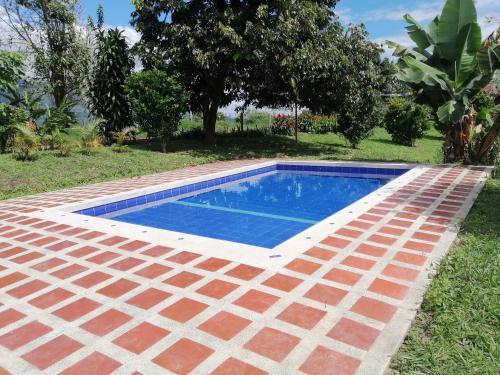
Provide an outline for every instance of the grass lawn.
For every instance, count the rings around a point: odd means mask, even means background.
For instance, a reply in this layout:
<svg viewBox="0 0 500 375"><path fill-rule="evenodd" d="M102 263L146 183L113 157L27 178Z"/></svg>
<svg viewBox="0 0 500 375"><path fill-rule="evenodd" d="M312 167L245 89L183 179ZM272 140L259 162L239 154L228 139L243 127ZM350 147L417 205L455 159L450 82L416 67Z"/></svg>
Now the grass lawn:
<svg viewBox="0 0 500 375"><path fill-rule="evenodd" d="M409 147L393 144L385 130L377 128L369 139L362 142L358 149L354 150L348 147L343 139L333 134L320 135L300 134L298 144L290 137L268 136L239 136L235 134L220 134L216 145L208 145L197 139L187 139L181 136L171 142L168 153L163 154L158 151L159 146L142 143L128 146L129 152L117 153L108 147L98 149L90 156L84 155L76 150L68 157L58 157L55 152L49 151L40 152L40 157L31 163L14 160L10 154L0 155L0 200L18 196L48 191L85 184L159 172L219 160L228 160L242 158L287 157L337 160L396 161L418 163L435 163L441 160L440 152L441 142L440 134L432 129L424 138L418 141L416 147Z"/></svg>
<svg viewBox="0 0 500 375"><path fill-rule="evenodd" d="M398 374L444 374L455 375L459 374L496 375L500 373L500 221L500 178L488 180L473 209L463 224L457 241L441 264L426 294L420 311L401 349L392 362L391 367Z"/></svg>

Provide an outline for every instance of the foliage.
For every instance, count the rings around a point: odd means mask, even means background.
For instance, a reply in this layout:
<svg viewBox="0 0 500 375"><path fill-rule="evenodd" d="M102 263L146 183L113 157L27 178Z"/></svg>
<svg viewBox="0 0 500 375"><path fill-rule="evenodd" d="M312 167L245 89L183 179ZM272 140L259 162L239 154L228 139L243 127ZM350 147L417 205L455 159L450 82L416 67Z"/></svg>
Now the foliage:
<svg viewBox="0 0 500 375"><path fill-rule="evenodd" d="M129 151L127 147L126 142L131 140L135 140L140 131L134 127L127 127L118 132L114 132L115 143L113 146L113 151L120 153Z"/></svg>
<svg viewBox="0 0 500 375"><path fill-rule="evenodd" d="M33 56L33 70L37 78L49 85L50 90L55 106L59 107L66 98L75 98L82 93L88 66L88 51L83 35L77 28L77 20L78 0L55 0L51 1L39 0L20 1L16 0L1 0L0 20L16 35L17 41L23 44Z"/></svg>
<svg viewBox="0 0 500 375"><path fill-rule="evenodd" d="M131 125L131 110L125 92L125 81L130 75L134 64L130 56L129 49L122 31L117 29L110 29L106 31L102 30L103 24L102 8L98 8L99 18L96 33L97 44L94 57L95 61L93 66L89 92L91 108L93 115L105 120L101 126L101 133L108 143L111 143L113 134Z"/></svg>
<svg viewBox="0 0 500 375"><path fill-rule="evenodd" d="M143 131L147 132L149 137L156 137L160 139L163 152L166 152L167 142L177 129L181 119L187 108L186 104L188 99L184 88L178 81L176 77L170 76L159 70L145 70L134 74L126 81L126 91L132 106L135 121Z"/></svg>
<svg viewBox="0 0 500 375"><path fill-rule="evenodd" d="M91 155L94 150L102 146L101 138L100 133L100 129L104 120L102 119L95 119L82 126L80 138L80 143L82 148L82 152L86 155Z"/></svg>
<svg viewBox="0 0 500 375"><path fill-rule="evenodd" d="M409 25L407 29L410 37L417 45L412 49L388 41L389 46L396 48L394 54L399 57L399 78L410 85L418 95L418 101L433 106L440 121L446 126L447 134L443 148L446 161L480 161L491 146L491 142L479 143L477 149L472 150L470 132L474 125L475 113L470 101L476 94L493 80L500 82L500 49L498 31L481 43L481 33L473 0L447 0L441 14L432 21L426 31L410 14L403 16ZM493 126L494 140L500 131L500 122L497 128Z"/></svg>
<svg viewBox="0 0 500 375"><path fill-rule="evenodd" d="M271 131L271 134L276 135L292 135L295 123L294 121L294 117L290 115L279 114L279 115L273 117L270 127Z"/></svg>
<svg viewBox="0 0 500 375"><path fill-rule="evenodd" d="M70 111L76 104L76 102L65 99L58 107L48 109L46 118L41 129L41 133L48 138L49 142L49 146L53 149L55 145L54 135L62 132L63 134L67 128L76 123L75 115Z"/></svg>
<svg viewBox="0 0 500 375"><path fill-rule="evenodd" d="M23 56L18 53L4 51L0 51L0 95L4 95L8 91L17 86L19 80L23 77L25 65Z"/></svg>
<svg viewBox="0 0 500 375"><path fill-rule="evenodd" d="M323 134L335 132L336 128L336 119L334 116L314 115L308 112L303 112L298 117L298 130L303 133ZM292 135L294 131L295 121L295 116L280 114L273 117L272 122L270 126L271 134L280 135Z"/></svg>
<svg viewBox="0 0 500 375"><path fill-rule="evenodd" d="M18 125L16 128L12 149L13 147L13 155L16 160L27 161L33 161L38 157L37 152L40 148L40 138L29 126L23 125Z"/></svg>
<svg viewBox="0 0 500 375"><path fill-rule="evenodd" d="M22 86L14 86L10 88L3 98L11 105L25 110L28 114L30 122L38 126L39 119L47 114L48 109L43 107L42 103L45 92L29 87L29 83Z"/></svg>
<svg viewBox="0 0 500 375"><path fill-rule="evenodd" d="M6 152L8 147L12 142L15 136L18 131L19 126L23 126L27 123L28 119L28 113L24 110L4 103L0 103L0 154Z"/></svg>
<svg viewBox="0 0 500 375"><path fill-rule="evenodd" d="M421 139L426 131L430 129L431 125L431 108L425 105L420 105L416 104L411 100L403 98L393 98L388 101L387 108L385 112L384 120L385 126L389 134L391 134L393 142L408 146L415 146L416 139Z"/></svg>
<svg viewBox="0 0 500 375"><path fill-rule="evenodd" d="M60 157L66 157L70 156L71 153L73 148L73 144L69 138L68 139L67 135L57 130L57 131L52 134L52 140L53 148L56 148Z"/></svg>
<svg viewBox="0 0 500 375"><path fill-rule="evenodd" d="M289 52L301 42L313 46L318 33L312 32L318 28L317 23L328 24L335 0L307 1L280 0L241 2L213 2L162 0L134 0L135 10L132 23L141 34L141 40L138 47L145 68L167 68L180 74L181 80L190 93L190 107L193 112L203 111L203 126L208 140L212 140L215 135L217 109L241 97L244 84L249 79L259 82L254 73L260 71L267 81L275 76L264 74L270 70L262 67L265 63L273 60L280 61L286 56L282 54L276 55L282 45Z"/></svg>

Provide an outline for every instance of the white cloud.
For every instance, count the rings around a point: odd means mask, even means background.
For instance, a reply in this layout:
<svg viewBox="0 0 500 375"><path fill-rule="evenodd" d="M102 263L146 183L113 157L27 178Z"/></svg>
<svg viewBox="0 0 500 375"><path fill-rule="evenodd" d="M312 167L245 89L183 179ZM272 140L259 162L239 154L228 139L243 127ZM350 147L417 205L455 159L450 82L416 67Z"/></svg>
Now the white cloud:
<svg viewBox="0 0 500 375"><path fill-rule="evenodd" d="M335 11L335 14L339 17L340 21L347 24L353 21L353 19L350 8L344 8L340 9L336 9Z"/></svg>
<svg viewBox="0 0 500 375"><path fill-rule="evenodd" d="M140 40L140 34L133 28L129 26L117 26L118 29L123 31L123 33L126 39L129 46L133 45Z"/></svg>

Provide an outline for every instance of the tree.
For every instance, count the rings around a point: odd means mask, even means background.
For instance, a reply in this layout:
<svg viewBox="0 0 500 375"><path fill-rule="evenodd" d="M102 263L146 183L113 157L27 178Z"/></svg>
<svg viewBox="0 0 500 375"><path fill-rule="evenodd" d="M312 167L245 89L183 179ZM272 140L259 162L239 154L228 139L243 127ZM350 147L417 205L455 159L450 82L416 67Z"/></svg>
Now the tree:
<svg viewBox="0 0 500 375"><path fill-rule="evenodd" d="M81 34L77 29L77 0L1 0L0 21L7 25L21 43L33 56L33 69L37 77L49 85L51 96L56 107L60 106L66 97L75 98L81 94L85 82L84 78L87 73L88 52Z"/></svg>
<svg viewBox="0 0 500 375"><path fill-rule="evenodd" d="M111 142L113 137L113 133L118 132L131 125L131 112L128 100L125 93L125 81L130 75L134 64L130 56L128 46L122 31L115 29L103 30L103 16L102 7L98 7L98 21L96 29L96 46L89 93L91 110L94 115L103 119L101 126L101 132L107 142Z"/></svg>
<svg viewBox="0 0 500 375"><path fill-rule="evenodd" d="M292 28L283 28L283 34L276 32L276 26L284 19L289 20L289 25L293 27L295 16L294 9L306 9L314 19L314 11L328 9L334 6L336 1L298 1L294 0L250 1L216 1L134 0L135 9L132 22L141 34L141 40L138 46L144 66L166 68L179 74L185 86L190 92L190 106L193 111L203 111L203 126L207 140L213 140L215 136L215 126L218 108L228 104L240 96L242 84L250 67L260 66L264 60L275 58L263 44L269 40L268 35L273 32L276 34L275 43L285 45L289 36L296 31ZM300 25L301 29L308 26L307 19Z"/></svg>
<svg viewBox="0 0 500 375"><path fill-rule="evenodd" d="M417 94L417 101L431 105L434 109L440 122L444 124L447 131L443 147L445 161L451 162L462 161L479 161L483 159L495 142L500 130L500 124L493 126L483 141L473 144L470 131L474 128L476 111L470 100L482 89L493 81L500 84L500 48L498 37L491 37L481 43L481 30L477 20L476 10L473 0L447 0L441 14L432 21L426 30L410 15L403 16L409 25L406 30L416 46L410 49L392 42L387 44L395 49L394 54L399 57L398 65L399 69L398 77L412 87Z"/></svg>
<svg viewBox="0 0 500 375"><path fill-rule="evenodd" d="M165 154L168 141L177 128L183 115L187 109L187 105L188 97L185 90L175 77L170 76L159 70L145 70L134 74L126 80L126 91L132 105L133 112L135 121L143 131L147 132L148 136L160 138L162 150Z"/></svg>

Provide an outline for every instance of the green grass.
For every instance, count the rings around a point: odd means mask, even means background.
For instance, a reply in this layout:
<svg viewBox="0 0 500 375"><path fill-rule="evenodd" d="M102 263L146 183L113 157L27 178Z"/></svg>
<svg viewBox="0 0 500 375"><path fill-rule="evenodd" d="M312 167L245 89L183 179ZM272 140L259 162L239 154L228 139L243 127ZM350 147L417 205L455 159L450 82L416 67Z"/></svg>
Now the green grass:
<svg viewBox="0 0 500 375"><path fill-rule="evenodd" d="M375 129L374 134L368 139L362 142L358 149L352 150L339 136L332 134L322 135L300 134L298 144L291 137L267 136L239 136L235 134L221 134L215 145L209 145L197 139L178 138L172 141L166 154L160 153L158 145L141 142L128 146L129 152L117 153L108 147L98 149L90 156L84 155L76 150L68 157L58 157L54 151L44 151L39 153L39 158L31 163L14 160L10 154L0 155L0 200L30 194L48 191L85 184L153 173L219 160L227 160L243 158L266 158L277 157L310 158L328 160L350 160L395 161L421 163L432 163L440 161L440 153L441 138L436 131L429 132L424 139L419 140L416 147L409 147L393 144L384 129ZM76 140L78 136L78 130L71 130L70 137Z"/></svg>
<svg viewBox="0 0 500 375"><path fill-rule="evenodd" d="M391 368L398 374L427 374L438 375L443 374L456 375L460 374L495 375L500 373L500 240L500 178L488 180L473 209L464 222L457 241L441 264L426 294L421 308L400 351L392 361Z"/></svg>

